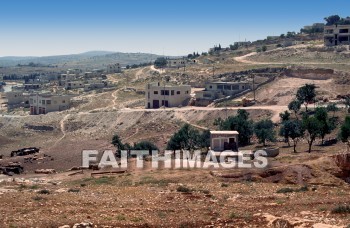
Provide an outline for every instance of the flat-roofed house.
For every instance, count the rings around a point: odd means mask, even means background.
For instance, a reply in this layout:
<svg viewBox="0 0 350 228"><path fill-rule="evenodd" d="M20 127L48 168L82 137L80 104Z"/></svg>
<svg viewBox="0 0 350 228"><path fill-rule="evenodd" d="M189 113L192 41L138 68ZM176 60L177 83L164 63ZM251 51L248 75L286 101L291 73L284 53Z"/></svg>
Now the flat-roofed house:
<svg viewBox="0 0 350 228"><path fill-rule="evenodd" d="M205 84L205 88L204 90L196 91L195 94L196 100L196 104L199 103L203 103L203 105L207 105L208 104L214 100L229 96L235 95L248 90L251 90L252 86L251 83L247 82L210 82Z"/></svg>
<svg viewBox="0 0 350 228"><path fill-rule="evenodd" d="M180 59L167 59L167 67L172 68L178 68L185 67L186 65L187 59L183 58L178 58Z"/></svg>
<svg viewBox="0 0 350 228"><path fill-rule="evenodd" d="M162 107L162 106L167 107L177 107L182 106L186 106L191 97L191 86L187 85L162 85L158 82L155 83L151 83L146 85L146 89L145 93L146 97L146 108L151 108L156 109Z"/></svg>
<svg viewBox="0 0 350 228"><path fill-rule="evenodd" d="M217 152L226 151L224 150L238 151L238 137L239 133L236 131L210 131L210 147L213 151Z"/></svg>
<svg viewBox="0 0 350 228"><path fill-rule="evenodd" d="M66 110L70 108L70 96L64 95L39 94L33 94L29 96L30 112L31 115L44 114L51 112L57 111L61 111Z"/></svg>
<svg viewBox="0 0 350 228"><path fill-rule="evenodd" d="M23 91L10 91L5 93L5 96L7 100L7 104L10 105L18 105L22 103L27 103L29 99L29 94L23 93Z"/></svg>

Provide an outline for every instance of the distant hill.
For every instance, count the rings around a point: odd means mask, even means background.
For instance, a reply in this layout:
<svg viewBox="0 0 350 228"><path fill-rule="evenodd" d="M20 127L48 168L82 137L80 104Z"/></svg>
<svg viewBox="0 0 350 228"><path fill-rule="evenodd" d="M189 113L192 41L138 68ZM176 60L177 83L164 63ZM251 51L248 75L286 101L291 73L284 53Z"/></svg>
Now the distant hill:
<svg viewBox="0 0 350 228"><path fill-rule="evenodd" d="M30 56L22 57L12 56L0 57L0 67L7 67L21 65L27 65L31 63L47 66L72 67L87 69L99 68L104 67L108 64L119 63L123 66L142 63L153 61L160 56L159 55L144 53L123 53L119 52L99 51L91 51L79 54L63 55L52 56L36 57Z"/></svg>

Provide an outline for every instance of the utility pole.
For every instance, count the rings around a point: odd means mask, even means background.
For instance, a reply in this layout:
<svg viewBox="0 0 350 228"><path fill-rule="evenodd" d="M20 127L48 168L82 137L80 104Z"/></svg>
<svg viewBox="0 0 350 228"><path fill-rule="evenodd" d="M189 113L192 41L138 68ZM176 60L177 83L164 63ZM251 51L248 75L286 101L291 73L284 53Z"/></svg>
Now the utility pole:
<svg viewBox="0 0 350 228"><path fill-rule="evenodd" d="M254 101L256 101L256 94L255 81L255 75L254 72L252 78L253 76L253 89L254 97Z"/></svg>
<svg viewBox="0 0 350 228"><path fill-rule="evenodd" d="M165 81L163 78L163 103L162 101L163 105L163 109L165 110Z"/></svg>

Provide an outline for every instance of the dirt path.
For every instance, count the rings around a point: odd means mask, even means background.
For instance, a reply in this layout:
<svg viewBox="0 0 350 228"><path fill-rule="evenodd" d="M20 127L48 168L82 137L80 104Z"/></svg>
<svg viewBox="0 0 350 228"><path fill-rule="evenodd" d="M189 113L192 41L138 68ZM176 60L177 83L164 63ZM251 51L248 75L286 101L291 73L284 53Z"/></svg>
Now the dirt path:
<svg viewBox="0 0 350 228"><path fill-rule="evenodd" d="M256 52L252 52L242 56L234 57L234 60L241 63L256 65L284 65L289 64L291 63L279 62L259 62L251 60L246 59L259 53ZM312 62L305 62L301 63L297 63L300 65L328 65L331 63ZM283 48L286 49L293 49L304 48L307 46L303 45L297 45L295 46ZM270 52L275 51L279 49L282 50L282 48L279 48L275 49L264 52L264 54L268 54ZM350 65L349 63L333 63L333 62L330 64L345 65Z"/></svg>
<svg viewBox="0 0 350 228"><path fill-rule="evenodd" d="M50 149L54 147L61 141L65 138L66 134L65 127L65 122L69 117L72 114L66 114L62 119L60 122L60 128L63 135L62 136L62 137L57 140L50 148Z"/></svg>

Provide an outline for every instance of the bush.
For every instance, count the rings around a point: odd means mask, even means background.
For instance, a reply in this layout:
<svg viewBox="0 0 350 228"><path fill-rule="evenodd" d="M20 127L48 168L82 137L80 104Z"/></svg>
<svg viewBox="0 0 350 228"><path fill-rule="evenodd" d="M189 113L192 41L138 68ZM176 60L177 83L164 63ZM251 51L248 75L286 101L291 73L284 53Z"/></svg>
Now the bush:
<svg viewBox="0 0 350 228"><path fill-rule="evenodd" d="M284 193L299 192L305 192L309 190L307 186L304 186L298 189L286 188L282 188L278 190L277 189L277 193Z"/></svg>
<svg viewBox="0 0 350 228"><path fill-rule="evenodd" d="M177 189L178 192L188 193L191 192L191 189L187 187L183 186L179 186Z"/></svg>
<svg viewBox="0 0 350 228"><path fill-rule="evenodd" d="M345 214L350 213L350 206L344 205L346 206L342 205L339 205L341 206L338 206L332 210L332 213L339 214Z"/></svg>
<svg viewBox="0 0 350 228"><path fill-rule="evenodd" d="M277 193L289 193L294 192L294 190L290 188L282 188L278 190L277 189Z"/></svg>
<svg viewBox="0 0 350 228"><path fill-rule="evenodd" d="M45 189L38 191L39 194L50 194L50 191Z"/></svg>
<svg viewBox="0 0 350 228"><path fill-rule="evenodd" d="M221 187L227 187L230 186L226 183L223 183L222 182Z"/></svg>

